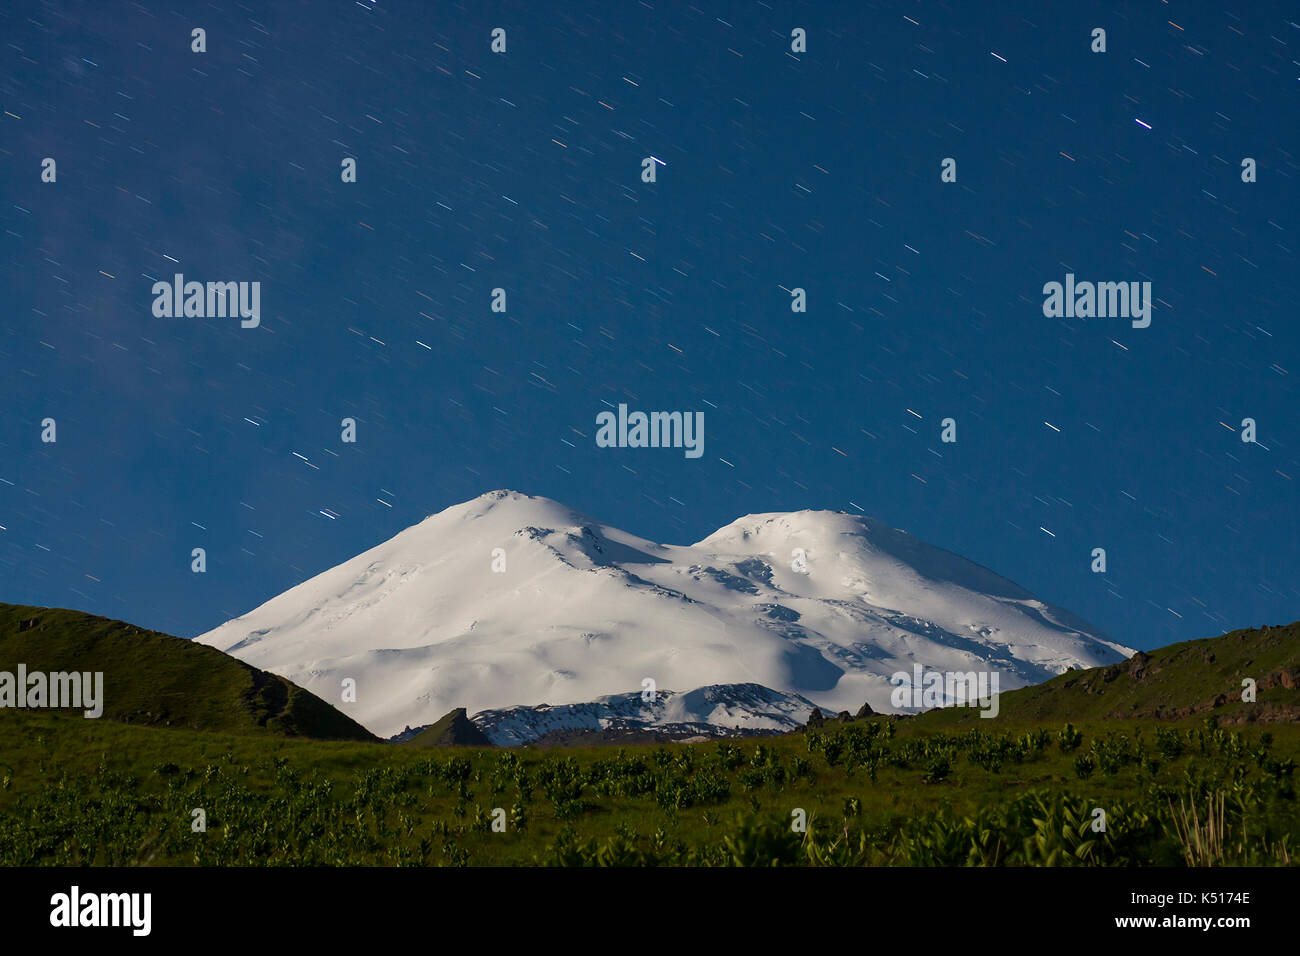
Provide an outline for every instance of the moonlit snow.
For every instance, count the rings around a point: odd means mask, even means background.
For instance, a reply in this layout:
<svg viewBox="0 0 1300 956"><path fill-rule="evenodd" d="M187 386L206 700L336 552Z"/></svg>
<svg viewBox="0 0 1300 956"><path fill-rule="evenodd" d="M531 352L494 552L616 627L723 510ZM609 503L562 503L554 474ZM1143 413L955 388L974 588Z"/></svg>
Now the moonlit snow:
<svg viewBox="0 0 1300 956"><path fill-rule="evenodd" d="M942 671L998 670L1003 691L1037 682L1066 670L1118 662L1132 652L989 570L865 517L838 512L808 511L744 516L691 546L663 545L614 529L547 498L497 490L435 515L196 639L296 682L384 737L434 721L458 706L474 714L517 706L574 704L643 691L646 679L688 701L692 690L718 685L759 685L795 697L767 708L775 726L811 701L827 713L857 709L865 700L878 712L891 712L889 675L920 665ZM710 701L683 719L744 724L744 707ZM356 680L356 702L344 703L341 690L345 678Z"/></svg>

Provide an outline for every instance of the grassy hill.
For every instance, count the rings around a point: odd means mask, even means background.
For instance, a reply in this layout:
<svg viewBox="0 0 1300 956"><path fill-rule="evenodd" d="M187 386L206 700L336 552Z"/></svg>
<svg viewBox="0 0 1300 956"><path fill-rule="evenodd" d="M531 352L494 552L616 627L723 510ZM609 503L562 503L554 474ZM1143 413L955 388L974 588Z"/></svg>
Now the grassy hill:
<svg viewBox="0 0 1300 956"><path fill-rule="evenodd" d="M359 724L304 689L283 678L252 667L213 648L118 621L70 610L0 604L0 671L14 672L20 662L31 671L103 672L103 719L141 725L239 733L257 733L372 742L377 739Z"/></svg>
<svg viewBox="0 0 1300 956"><path fill-rule="evenodd" d="M33 666L101 667L124 695L123 720L86 720L68 711L0 710L0 866L82 865L943 865L1295 865L1300 838L1294 770L1300 758L1300 722L1261 717L1285 713L1295 661L1296 627L1251 631L1161 649L1119 666L1068 674L1044 686L1006 694L999 718L981 720L972 709L949 709L906 720L870 715L785 736L691 744L508 748L454 745L466 717L457 711L427 729L430 746L297 738L271 731L275 718L247 668L208 648L73 612L0 607L0 670L17 658ZM1244 676L1255 677L1261 688L1255 710L1235 709L1228 696ZM215 703L169 696L196 680ZM132 675L114 662L121 651L142 673ZM1243 725L1221 728L1218 718L1236 713ZM205 812L206 830L191 826L195 808ZM1098 809L1105 812L1105 831L1092 829Z"/></svg>
<svg viewBox="0 0 1300 956"><path fill-rule="evenodd" d="M469 720L465 708L457 708L434 723L424 728L409 738L401 742L402 746L421 748L456 746L492 747L493 745L482 731Z"/></svg>
<svg viewBox="0 0 1300 956"><path fill-rule="evenodd" d="M915 719L927 726L942 727L956 724L1124 719L1172 720L1213 714L1221 724L1300 721L1300 621L1284 626L1237 630L1218 637L1183 642L1137 654L1121 664L1065 673L1041 684L1000 694L1000 718L982 719L973 708L951 708L929 712ZM1256 702L1242 702L1243 681L1248 677L1256 682Z"/></svg>
<svg viewBox="0 0 1300 956"><path fill-rule="evenodd" d="M1057 723L1024 732L990 719L958 733L924 730L920 721L875 718L817 732L751 741L549 749L430 748L142 727L51 712L23 711L0 715L0 866L61 865L856 865L1264 865L1293 863L1300 836L1293 772L1300 753L1300 726L1259 725L1238 731L1206 728L1194 719L1151 724L1132 721L1077 722L1068 737ZM1221 842L1207 844L1197 822L1217 807ZM1108 831L1094 836L1088 825L1098 806L1107 813ZM207 831L192 832L192 808L205 809ZM807 834L790 829L795 810L807 814ZM505 832L491 829L496 807L506 811Z"/></svg>

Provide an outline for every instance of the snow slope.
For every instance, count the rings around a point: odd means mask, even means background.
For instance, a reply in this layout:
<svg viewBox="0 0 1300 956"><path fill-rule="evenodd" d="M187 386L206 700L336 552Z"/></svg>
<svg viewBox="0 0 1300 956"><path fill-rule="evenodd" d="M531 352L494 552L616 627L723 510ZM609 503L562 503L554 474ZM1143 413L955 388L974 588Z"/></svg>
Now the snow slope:
<svg viewBox="0 0 1300 956"><path fill-rule="evenodd" d="M891 712L889 675L917 664L940 670L996 669L1004 691L1068 670L1117 662L1133 652L1105 639L1079 618L1043 602L995 573L870 519L839 512L809 511L745 516L690 547L658 544L602 524L550 499L497 490L431 516L376 547L285 592L239 618L196 638L261 668L283 675L335 705L381 737L434 721L457 706L475 712L518 705L573 704L641 690L646 677L662 688L702 688L707 685L754 684L807 698L825 711L856 710L865 700L877 711ZM345 677L356 680L357 702L341 703L340 685ZM493 571L495 548L504 558L504 571Z"/></svg>
<svg viewBox="0 0 1300 956"><path fill-rule="evenodd" d="M728 736L759 732L785 733L805 724L815 705L798 695L786 694L755 684L709 685L684 694L658 688L651 700L639 692L605 696L590 702L555 705L524 706L480 711L471 720L497 746L513 746L527 743L554 732L660 729L675 738Z"/></svg>

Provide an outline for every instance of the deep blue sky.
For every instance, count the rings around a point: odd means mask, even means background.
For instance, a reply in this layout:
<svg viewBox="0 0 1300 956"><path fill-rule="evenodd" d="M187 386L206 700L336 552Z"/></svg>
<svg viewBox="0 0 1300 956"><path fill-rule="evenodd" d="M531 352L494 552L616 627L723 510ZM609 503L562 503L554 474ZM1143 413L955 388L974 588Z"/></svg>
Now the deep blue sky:
<svg viewBox="0 0 1300 956"><path fill-rule="evenodd" d="M0 9L0 527L0 600L79 608L191 637L445 508L497 487L547 496L650 539L688 544L744 513L819 508L862 511L988 566L1136 647L1300 618L1297 199L1300 33L1293 3L1027 3L323 2L253 4L37 3ZM706 453L596 448L594 419L608 404L705 413ZM1041 286L1070 272L1093 281L1150 280L1157 303L1148 330L1118 319L1045 319ZM263 321L153 318L151 279L179 271L189 279L261 281ZM663 159L655 185L639 180L644 156ZM807 289L808 313L792 314L787 288ZM792 28L808 30L808 53L789 54ZM208 53L190 53L191 27L207 29ZM342 417L358 419L358 444L341 443ZM342 157L358 159L358 183L340 182ZM1239 440L1242 418L1258 421L1259 445ZM1108 550L1108 574L1090 573L1092 548ZM943 417L957 419L958 443L939 443ZM192 547L207 549L208 573L190 573ZM1107 29L1107 53L1089 52L1091 28ZM509 292L507 315L488 310L496 286ZM58 183L40 183L40 161L56 158ZM956 158L958 183L940 183L942 158ZM1242 157L1258 160L1258 183L1241 182ZM508 53L492 54L489 32L506 28ZM57 420L57 444L39 441L44 417Z"/></svg>

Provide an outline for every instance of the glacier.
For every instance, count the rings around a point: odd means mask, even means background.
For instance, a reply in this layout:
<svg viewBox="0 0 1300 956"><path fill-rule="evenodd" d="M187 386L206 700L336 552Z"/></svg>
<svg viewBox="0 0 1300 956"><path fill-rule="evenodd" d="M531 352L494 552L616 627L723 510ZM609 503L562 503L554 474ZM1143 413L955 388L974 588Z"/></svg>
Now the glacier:
<svg viewBox="0 0 1300 956"><path fill-rule="evenodd" d="M693 545L660 544L611 527L547 498L501 489L446 509L195 639L305 687L384 738L433 721L462 706L481 728L490 725L504 743L528 737L501 715L513 708L560 707L640 695L648 679L665 691L665 707L688 700L695 691L726 686L772 689L783 705L751 712L739 701L728 719L726 702L683 716L683 722L787 724L781 713L805 719L807 701L829 713L869 706L890 713L891 674L918 665L944 671L995 669L1004 690L1036 683L1067 670L1117 663L1134 653L1076 617L983 567L867 517L832 510L745 515ZM355 701L344 701L340 688L347 677L355 681Z"/></svg>

